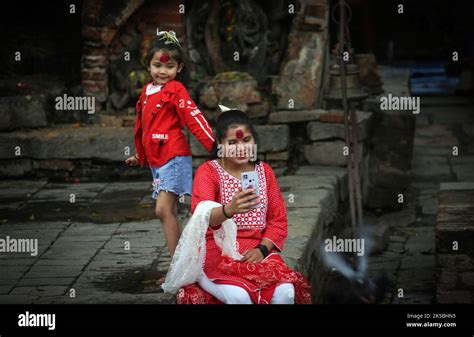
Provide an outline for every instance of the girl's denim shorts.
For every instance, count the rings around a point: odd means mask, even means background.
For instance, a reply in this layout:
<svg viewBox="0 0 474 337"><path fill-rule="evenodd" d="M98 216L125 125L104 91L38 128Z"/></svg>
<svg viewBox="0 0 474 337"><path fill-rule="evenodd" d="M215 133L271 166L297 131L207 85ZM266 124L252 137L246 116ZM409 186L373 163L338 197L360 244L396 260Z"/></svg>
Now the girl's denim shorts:
<svg viewBox="0 0 474 337"><path fill-rule="evenodd" d="M150 167L153 178L153 184L152 182L153 189L152 198L156 199L159 192L163 190L174 193L180 197L183 195L191 195L192 185L192 156L177 156L167 161L163 166L157 167Z"/></svg>

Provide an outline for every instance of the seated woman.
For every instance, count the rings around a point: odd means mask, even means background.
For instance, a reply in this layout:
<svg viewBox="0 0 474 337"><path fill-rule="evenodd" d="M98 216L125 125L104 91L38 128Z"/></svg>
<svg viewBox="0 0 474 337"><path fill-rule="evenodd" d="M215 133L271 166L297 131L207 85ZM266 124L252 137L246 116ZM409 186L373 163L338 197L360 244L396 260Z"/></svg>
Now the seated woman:
<svg viewBox="0 0 474 337"><path fill-rule="evenodd" d="M205 252L203 272L195 284L183 286L177 293L177 304L208 304L215 303L238 304L278 304L311 303L311 288L309 282L300 274L288 268L278 253L282 250L287 234L287 220L285 204L274 173L269 164L259 160L251 161L250 150L256 149L257 135L248 116L244 112L237 110L229 110L222 113L217 120L216 130L215 159L206 162L197 169L194 179L191 204L192 214L200 202L208 200L216 202L223 206L211 208L208 227L205 236ZM222 255L222 251L216 243L213 232L219 229L222 223L231 217L237 226L236 248L242 257L239 261ZM256 171L258 175L260 194L256 195L252 189L242 190L241 183L241 172ZM247 150L246 155L239 155L239 151L244 146Z"/></svg>

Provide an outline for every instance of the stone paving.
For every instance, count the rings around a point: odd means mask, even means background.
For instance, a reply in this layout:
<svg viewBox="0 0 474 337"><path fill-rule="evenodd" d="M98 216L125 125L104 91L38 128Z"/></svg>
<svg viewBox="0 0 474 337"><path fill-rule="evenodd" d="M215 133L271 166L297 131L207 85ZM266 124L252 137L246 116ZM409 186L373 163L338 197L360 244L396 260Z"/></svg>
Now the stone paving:
<svg viewBox="0 0 474 337"><path fill-rule="evenodd" d="M2 237L38 239L38 256L21 253L0 254L0 303L167 303L174 301L171 295L162 293L154 282L166 272L170 260L159 221L154 219L154 204L150 197L151 187L149 182L130 182L61 184L42 181L4 181L0 183L1 216L0 232ZM186 206L189 200L179 206L181 221L187 216Z"/></svg>
<svg viewBox="0 0 474 337"><path fill-rule="evenodd" d="M403 210L382 215L376 219L378 225L384 224L390 227L389 243L386 251L370 259L370 272L375 275L378 271L385 270L392 281L390 295L385 299L385 303L435 303L435 227L438 204L438 191L441 182L458 181L474 181L474 145L473 138L465 135L460 129L464 125L472 122L473 105L461 98L445 97L423 97L421 113L416 120L415 144L412 165L412 184L407 193ZM459 156L452 156L453 146L459 146ZM399 295L400 288L403 292L403 297Z"/></svg>
<svg viewBox="0 0 474 337"><path fill-rule="evenodd" d="M95 183L67 184L21 181L11 181L0 184L0 193L2 200L2 223L0 227L1 237L38 239L39 245L38 255L11 253L0 255L0 264L2 271L0 278L0 303L173 303L173 296L161 292L155 281L166 273L170 260L159 221L153 219L153 206L149 194L150 190L149 183L117 183L101 184ZM302 167L295 176L282 176L278 178L288 210L289 234L282 256L292 268L301 267L301 258L315 227L323 223L329 223L337 209L339 200L348 196L344 187L345 172L343 168ZM189 196L179 207L181 222L185 223L189 215ZM90 213L94 206L106 205L106 210ZM76 196L75 203L69 203L69 196L73 192ZM137 221L127 221L129 217L142 218ZM87 217L88 211L91 215L88 222L80 221ZM19 220L30 214L30 221ZM39 219L55 218L57 221ZM60 209L51 215L53 209Z"/></svg>
<svg viewBox="0 0 474 337"><path fill-rule="evenodd" d="M0 261L1 269L7 272L0 275L0 303L166 303L173 299L167 294L147 291L147 284L165 272L170 259L159 223L153 219L147 221L101 224L56 221L54 222L32 222L0 225L2 235L20 238L38 238L39 246L38 255L16 254L3 255Z"/></svg>

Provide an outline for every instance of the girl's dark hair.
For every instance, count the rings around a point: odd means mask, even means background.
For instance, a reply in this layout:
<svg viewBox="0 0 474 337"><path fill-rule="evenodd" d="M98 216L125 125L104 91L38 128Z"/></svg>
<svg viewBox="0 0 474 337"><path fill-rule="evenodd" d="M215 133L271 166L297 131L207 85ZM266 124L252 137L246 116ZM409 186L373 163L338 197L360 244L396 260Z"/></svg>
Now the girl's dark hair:
<svg viewBox="0 0 474 337"><path fill-rule="evenodd" d="M183 49L179 45L172 43L166 44L164 39L157 38L151 42L147 52L144 59L144 66L149 67L152 59L155 53L159 51L164 51L174 60L179 64L183 63L184 65L182 72L178 73L175 79L181 82L184 86L188 86L191 79L189 71L187 67L186 68L187 59Z"/></svg>
<svg viewBox="0 0 474 337"><path fill-rule="evenodd" d="M252 135L256 144L259 142L259 138L251 120L247 114L240 110L236 109L230 109L232 110L225 111L220 114L217 119L215 129L216 129L215 133L216 141L214 142L211 154L212 159L218 159L218 142L221 143L227 132L233 125L242 125L246 126L248 130ZM260 159L256 159L256 163L258 163Z"/></svg>

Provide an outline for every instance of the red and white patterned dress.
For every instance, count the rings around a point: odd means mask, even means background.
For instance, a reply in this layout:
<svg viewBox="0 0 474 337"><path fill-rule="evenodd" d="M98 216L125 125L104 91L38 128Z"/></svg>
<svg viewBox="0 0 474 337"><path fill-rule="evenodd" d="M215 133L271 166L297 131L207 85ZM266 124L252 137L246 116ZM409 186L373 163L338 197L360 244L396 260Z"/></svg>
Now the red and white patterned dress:
<svg viewBox="0 0 474 337"><path fill-rule="evenodd" d="M233 219L237 225L237 238L238 250L242 254L247 250L253 249L265 238L273 242L275 247L261 263L252 263L236 261L221 255L221 250L216 244L213 237L213 229L209 228L206 234L206 253L204 271L207 277L212 281L219 284L228 284L240 286L248 292L254 303L261 304L269 304L276 286L282 283L293 283L295 290L295 303L311 303L311 287L308 281L299 273L288 268L278 253L282 248L287 235L287 224L286 207L273 170L269 164L259 160L254 167L258 174L260 187L260 206L248 212L234 215ZM212 160L204 163L197 169L194 179L192 194L191 207L192 213L200 201L209 200L223 204L229 203L241 187L241 181L228 173L221 167L217 160ZM222 303L204 290L196 283L181 288L177 295L177 304L205 304Z"/></svg>

